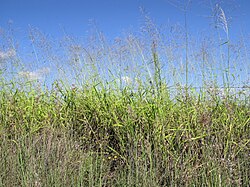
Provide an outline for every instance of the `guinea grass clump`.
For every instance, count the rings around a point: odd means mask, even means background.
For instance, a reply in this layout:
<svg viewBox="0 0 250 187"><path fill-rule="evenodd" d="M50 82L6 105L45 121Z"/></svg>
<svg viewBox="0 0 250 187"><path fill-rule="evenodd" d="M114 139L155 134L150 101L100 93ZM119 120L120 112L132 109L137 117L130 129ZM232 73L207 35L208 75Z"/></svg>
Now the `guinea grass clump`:
<svg viewBox="0 0 250 187"><path fill-rule="evenodd" d="M186 98L174 100L168 96L168 92L165 88L159 93L163 95L153 95L148 91L138 92L125 88L119 92L98 89L94 86L80 90L65 89L59 93L47 91L39 94L34 91L26 93L17 89L8 92L8 98L6 95L7 91L1 90L1 142L0 146L1 158L1 184L5 186L66 185L95 186L108 186L112 185L123 186L143 186L198 185L196 184L231 186L237 185L242 186L247 186L249 179L249 109L249 105L238 105L237 101L217 101L213 104L209 101L202 101L193 96L187 103Z"/></svg>
<svg viewBox="0 0 250 187"><path fill-rule="evenodd" d="M218 45L211 39L211 45L208 49L205 42L200 48L200 40L197 44L188 45L191 38L186 30L178 26L172 27L162 35L149 18L145 30L138 36L130 35L108 43L100 32L85 46L79 41L66 36L58 47L53 48L56 42L40 43L47 38L40 33L36 35L37 30L32 30L32 47L35 54L35 62L46 61L51 62L51 72L55 76L42 85L41 82L49 70L44 68L30 72L14 66L11 70L16 71L13 77L9 74L1 69L0 76L0 186L151 186L249 186L249 178L250 108L249 85L241 82L246 80L248 74L243 72L239 75L230 65L248 70L248 66L237 61L230 61L234 56L239 57L238 50L234 55L230 49L231 58L226 55L233 43L227 45L226 54L223 48L218 52ZM223 64L217 64L222 58L217 61L218 53L220 57L227 56L227 67ZM22 59L9 59L9 64Z"/></svg>

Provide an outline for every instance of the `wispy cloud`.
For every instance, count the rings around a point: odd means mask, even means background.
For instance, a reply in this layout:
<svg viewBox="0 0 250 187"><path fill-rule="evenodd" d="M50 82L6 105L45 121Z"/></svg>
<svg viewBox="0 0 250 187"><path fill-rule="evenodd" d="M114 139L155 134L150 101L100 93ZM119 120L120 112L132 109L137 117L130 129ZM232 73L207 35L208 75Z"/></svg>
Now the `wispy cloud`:
<svg viewBox="0 0 250 187"><path fill-rule="evenodd" d="M131 78L127 76L123 76L122 78L121 76L122 81L124 81L124 83L129 84L133 83L132 82L132 79Z"/></svg>
<svg viewBox="0 0 250 187"><path fill-rule="evenodd" d="M9 58L14 57L16 55L16 51L13 49L11 49L5 52L1 51L0 52L0 60L5 60Z"/></svg>
<svg viewBox="0 0 250 187"><path fill-rule="evenodd" d="M43 68L39 69L35 71L23 71L19 72L19 76L23 78L25 78L31 81L38 80L40 80L44 78L44 76L50 72L50 69L48 68Z"/></svg>

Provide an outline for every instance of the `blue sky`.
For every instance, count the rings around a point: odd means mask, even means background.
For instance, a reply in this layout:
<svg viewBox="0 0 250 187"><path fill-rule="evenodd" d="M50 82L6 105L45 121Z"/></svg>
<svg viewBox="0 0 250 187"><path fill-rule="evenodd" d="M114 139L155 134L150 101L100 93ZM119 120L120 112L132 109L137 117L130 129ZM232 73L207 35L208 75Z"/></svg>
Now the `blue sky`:
<svg viewBox="0 0 250 187"><path fill-rule="evenodd" d="M7 27L8 20L11 20L16 28L18 28L23 31L27 30L29 25L36 27L47 33L57 36L62 34L62 28L66 29L69 33L80 36L85 34L89 27L90 20L94 20L102 31L111 38L118 35L123 31L127 29L138 29L142 21L142 17L140 12L139 7L143 7L149 14L152 19L159 25L169 23L184 23L183 15L177 7L187 0L176 1L174 0L0 0L0 27ZM232 17L231 27L233 31L236 30L236 34L241 28L244 32L249 33L250 27L248 23L250 15L250 1L246 0L227 0L226 3L222 3L222 7L228 17ZM211 15L211 11L210 2L215 5L216 1L211 0L193 0L191 2L188 14L188 21L190 30L194 32L197 31L207 30L211 21L208 17Z"/></svg>
<svg viewBox="0 0 250 187"><path fill-rule="evenodd" d="M95 22L99 30L103 32L110 40L118 36L121 36L123 32L130 31L138 31L143 23L143 17L139 7L141 7L146 11L151 18L157 25L174 24L184 25L184 15L180 8L188 0L0 0L0 28L7 29L10 22L17 32L15 35L17 41L21 41L21 45L29 45L26 41L28 31L30 27L35 27L55 38L59 38L63 36L65 31L71 35L79 37L86 37L89 33L91 20ZM248 38L250 33L250 26L249 22L250 14L250 0L227 0L223 1L207 0L193 0L190 4L187 14L188 29L189 33L195 36L202 32L206 33L211 30L211 5L214 6L217 2L221 2L220 4L225 13L229 23L231 40L237 40L242 33Z"/></svg>

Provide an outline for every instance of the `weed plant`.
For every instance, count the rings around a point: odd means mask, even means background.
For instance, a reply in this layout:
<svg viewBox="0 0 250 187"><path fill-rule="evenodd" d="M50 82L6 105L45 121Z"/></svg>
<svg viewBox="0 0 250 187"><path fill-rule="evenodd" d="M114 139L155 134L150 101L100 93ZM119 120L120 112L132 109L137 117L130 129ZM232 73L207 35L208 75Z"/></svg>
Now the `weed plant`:
<svg viewBox="0 0 250 187"><path fill-rule="evenodd" d="M163 87L159 95L153 96L149 90L134 92L131 96L131 90L124 88L119 94L111 90L99 90L94 86L81 90L65 90L59 97L57 91L40 93L32 92L26 93L20 90L11 91L1 90L1 141L0 145L1 169L0 181L2 186L193 186L201 184L205 186L249 186L249 105L239 105L238 101L230 100L203 100L190 95L189 101L180 99L176 100L170 99L167 89Z"/></svg>
<svg viewBox="0 0 250 187"><path fill-rule="evenodd" d="M184 46L180 44L181 36L187 33L178 26L172 27L175 31L170 33L171 38L165 38L152 24L145 24L150 32L143 31L145 35L151 41L130 34L123 39L117 38L113 44L108 43L100 32L90 39L92 44L84 47L71 37L65 37L61 44L63 53L58 54L53 45L44 35L37 30L32 30L32 46L35 50L34 63L39 68L41 61L46 60L51 63L51 68L56 67L57 71L52 74L62 78L50 82L53 86L42 85L40 79L30 72L24 70L20 64L24 59L17 55L4 61L1 73L0 106L0 186L128 186L249 186L250 151L249 147L250 139L250 110L249 84L240 82L248 80L236 74L240 62L233 61L235 66L229 70L238 79L228 81L233 88L225 94L219 83L224 70L218 70L219 66L215 66L216 46L213 39L207 40L200 46L189 45L193 53L188 54L188 68L184 68L180 55L188 41L184 38ZM237 90L234 84L239 83L245 88ZM191 74L187 82L182 78ZM227 79L233 78L227 70ZM10 77L10 68L15 76ZM36 72L41 76L44 70ZM12 46L12 40L6 40ZM183 83L190 84L183 87Z"/></svg>

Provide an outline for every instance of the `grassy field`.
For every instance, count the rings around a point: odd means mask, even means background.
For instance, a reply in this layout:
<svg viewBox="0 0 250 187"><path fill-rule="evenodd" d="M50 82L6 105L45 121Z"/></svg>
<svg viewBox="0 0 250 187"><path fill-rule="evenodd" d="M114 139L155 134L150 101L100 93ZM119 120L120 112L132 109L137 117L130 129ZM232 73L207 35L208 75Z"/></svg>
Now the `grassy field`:
<svg viewBox="0 0 250 187"><path fill-rule="evenodd" d="M3 89L0 93L1 114L0 119L1 124L0 135L0 186L202 186L249 186L249 143L250 125L249 100L245 103L236 100L212 97L208 100L205 94L197 96L193 95L171 99L167 88L162 85L157 94L153 94L152 89L144 87L136 92L125 88L119 92L103 89L99 89L95 86L88 86L82 90L72 89L63 89L58 86L52 91L37 92L33 89L29 92L16 89L9 90Z"/></svg>
<svg viewBox="0 0 250 187"><path fill-rule="evenodd" d="M13 54L2 55L0 79L0 186L100 186L144 186L152 187L163 186L237 186L248 187L250 183L250 102L248 73L238 72L239 68L247 71L249 66L247 56L240 56L238 48L229 42L219 46L214 39L197 44L189 39L186 31L178 27L172 27L177 31L162 36L152 25L147 24L148 32L141 38L130 35L109 45L99 33L90 41L91 45L83 46L68 36L59 44L60 50L54 49L48 38L36 30L30 30L32 49L32 67L40 67L42 61L48 61L58 70L57 74L60 79L52 80L50 88L41 83L41 76L50 70L45 69L34 72L23 70L19 63L24 62L18 54L6 60L5 56ZM7 45L14 46L13 41L5 37ZM236 89L236 83L240 85L240 89Z"/></svg>

